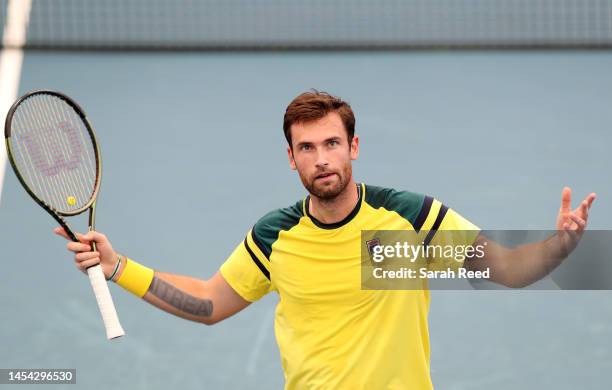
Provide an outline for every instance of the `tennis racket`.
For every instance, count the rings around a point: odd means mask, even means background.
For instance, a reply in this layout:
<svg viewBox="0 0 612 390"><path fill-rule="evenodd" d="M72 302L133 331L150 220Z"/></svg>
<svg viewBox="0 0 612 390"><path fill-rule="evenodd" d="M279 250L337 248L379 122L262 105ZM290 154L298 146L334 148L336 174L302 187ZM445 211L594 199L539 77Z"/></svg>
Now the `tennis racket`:
<svg viewBox="0 0 612 390"><path fill-rule="evenodd" d="M101 173L101 164L100 153L93 129L79 105L64 94L52 91L41 90L28 93L17 100L10 109L7 115L5 125L5 140L10 163L17 177L29 195L61 225L73 241L80 242L63 217L75 216L89 210L89 230L94 230L96 200L100 185ZM108 339L124 336L124 332L119 320L100 264L86 269L104 322ZM96 250L95 243L91 242L92 250Z"/></svg>

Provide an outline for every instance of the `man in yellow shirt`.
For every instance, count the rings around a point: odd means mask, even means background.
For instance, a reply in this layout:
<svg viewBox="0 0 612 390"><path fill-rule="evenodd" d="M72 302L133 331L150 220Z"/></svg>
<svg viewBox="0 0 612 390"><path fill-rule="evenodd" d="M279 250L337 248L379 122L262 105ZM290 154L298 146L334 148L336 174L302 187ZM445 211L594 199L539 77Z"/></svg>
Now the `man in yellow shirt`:
<svg viewBox="0 0 612 390"><path fill-rule="evenodd" d="M233 315L273 290L279 297L275 315L275 332L280 351L287 389L431 389L428 325L429 292L426 288L406 290L368 289L362 287L362 253L369 248L362 235L364 231L392 230L427 233L423 242L426 246L443 231L463 231L464 243L478 245L486 242L484 256L471 258L462 265L472 271L491 269L491 280L507 286L524 286L540 279L557 266L577 244L582 235L595 194L590 194L575 211L570 209L571 193L569 187L563 190L561 207L557 221L557 234L544 241L507 249L482 235L476 226L435 198L417 193L380 187L354 181L351 162L359 156L359 137L354 134L355 118L349 105L341 99L322 92L314 91L298 95L287 108L283 124L290 167L297 171L308 195L291 206L272 211L259 219L212 278L203 280L153 270L117 254L106 237L97 231L80 236L81 243L68 243L68 249L74 252L77 266L81 271L100 262L107 277L153 305L177 316L211 325ZM97 252L91 252L90 241L97 242ZM66 236L59 227L55 233Z"/></svg>

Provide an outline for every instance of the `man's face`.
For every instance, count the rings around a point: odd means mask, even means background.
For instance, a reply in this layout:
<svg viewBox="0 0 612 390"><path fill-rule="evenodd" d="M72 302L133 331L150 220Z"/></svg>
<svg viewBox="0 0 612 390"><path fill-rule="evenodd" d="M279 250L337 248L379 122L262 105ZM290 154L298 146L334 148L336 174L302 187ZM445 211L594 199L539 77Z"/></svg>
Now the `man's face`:
<svg viewBox="0 0 612 390"><path fill-rule="evenodd" d="M348 141L348 135L340 116L336 113L331 113L318 120L305 123L293 124L290 129L293 148L288 148L288 155L291 168L298 171L301 181L310 194L321 199L333 199L345 189L352 177L352 165L351 160L357 159L359 138L355 135L350 145Z"/></svg>

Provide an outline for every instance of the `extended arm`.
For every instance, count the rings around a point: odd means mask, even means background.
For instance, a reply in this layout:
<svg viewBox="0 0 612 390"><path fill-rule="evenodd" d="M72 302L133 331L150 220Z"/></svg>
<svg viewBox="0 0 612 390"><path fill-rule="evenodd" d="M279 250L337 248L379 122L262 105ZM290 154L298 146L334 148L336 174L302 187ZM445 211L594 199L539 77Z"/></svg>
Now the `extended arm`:
<svg viewBox="0 0 612 390"><path fill-rule="evenodd" d="M513 248L507 248L480 233L473 245L484 245L484 257L468 259L465 264L467 269L482 271L489 267L491 280L509 287L524 287L533 283L547 275L559 265L577 246L583 234L587 224L589 210L596 196L594 193L588 195L574 211L570 210L571 200L571 190L567 187L563 189L561 207L557 219L557 233L542 241L523 245Z"/></svg>
<svg viewBox="0 0 612 390"><path fill-rule="evenodd" d="M482 245L485 249L483 258L472 257L465 262L466 269L476 271L490 270L490 280L508 287L518 288L527 286L539 280L551 272L564 260L568 253L563 248L556 234L542 241L523 245L513 248L508 248L481 234L480 234L473 245Z"/></svg>
<svg viewBox="0 0 612 390"><path fill-rule="evenodd" d="M153 305L167 312L182 318L211 325L227 318L247 307L250 303L237 294L218 271L213 277L207 280L202 280L185 276L155 271L151 284L143 299Z"/></svg>
<svg viewBox="0 0 612 390"><path fill-rule="evenodd" d="M250 303L237 294L218 271L211 279L203 280L186 276L154 271L151 278L143 282L144 290L137 295L154 306L174 315L190 320L210 325L218 322L246 308ZM66 245L70 251L75 252L75 262L78 268L83 271L87 268L100 263L106 278L112 274L119 258L121 258L120 268L113 278L116 283L121 279L127 267L135 267L134 263L128 266L128 260L114 251L106 236L98 232L90 232L84 235L77 235L81 242L77 243L71 241ZM54 233L68 238L62 228L56 228ZM97 252L91 252L90 241L96 242Z"/></svg>

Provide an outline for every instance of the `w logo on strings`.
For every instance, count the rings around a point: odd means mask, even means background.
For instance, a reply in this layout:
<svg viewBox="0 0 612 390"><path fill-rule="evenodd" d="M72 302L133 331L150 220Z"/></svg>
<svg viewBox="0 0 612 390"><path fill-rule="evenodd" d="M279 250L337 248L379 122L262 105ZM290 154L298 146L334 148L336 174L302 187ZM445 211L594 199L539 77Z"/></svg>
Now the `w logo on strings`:
<svg viewBox="0 0 612 390"><path fill-rule="evenodd" d="M70 122L60 122L56 128L50 128L37 133L40 135L36 138L29 135L23 135L19 137L24 143L28 153L37 171L46 177L52 177L57 175L63 170L71 171L77 168L81 163L84 149L78 130Z"/></svg>

